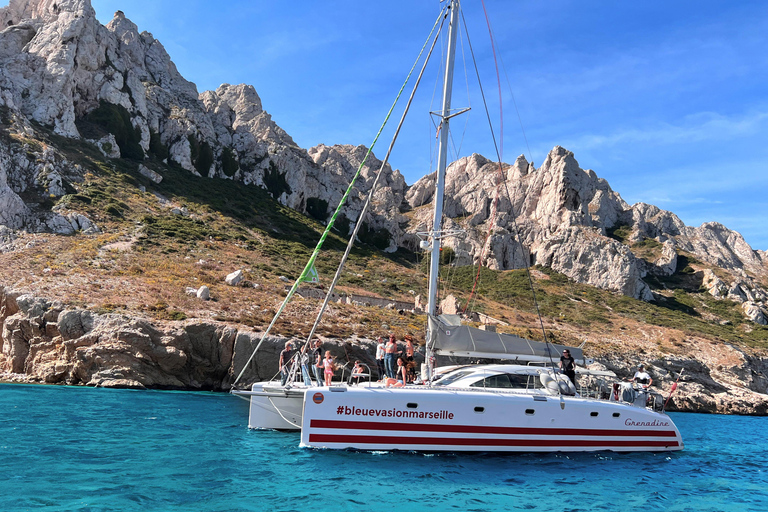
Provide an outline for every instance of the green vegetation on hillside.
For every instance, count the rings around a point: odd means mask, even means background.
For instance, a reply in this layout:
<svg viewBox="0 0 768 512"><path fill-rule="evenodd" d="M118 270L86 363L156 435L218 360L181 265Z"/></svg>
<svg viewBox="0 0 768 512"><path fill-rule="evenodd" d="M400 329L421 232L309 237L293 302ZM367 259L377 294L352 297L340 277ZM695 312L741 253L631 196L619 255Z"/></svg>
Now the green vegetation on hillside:
<svg viewBox="0 0 768 512"><path fill-rule="evenodd" d="M211 307L216 309L215 318L258 327L269 321L275 302L281 300L285 285L277 277L297 278L321 236L329 206L324 201L307 199L308 217L284 206L275 199L288 190L285 178L273 164L265 176L266 189L225 179L210 179L163 163L168 151L156 135L151 137L149 156L141 163L164 177L159 185L138 172L138 162L129 158L107 159L91 144L55 135L49 128L37 127L48 144L85 169L85 181L64 184L70 192L57 202L90 217L104 230L98 237L79 236L71 246L56 252L25 255L24 264L49 268L52 276L76 271L96 273L93 282L110 277L138 280L147 299L116 295L101 299L99 311L125 311L133 306L156 318L177 319L193 316L200 303L183 295L185 286L205 284L217 289ZM670 277L647 277L659 300L648 303L574 282L562 275L541 266L531 270L539 310L547 324L581 331L618 329L638 323L679 330L682 338L696 336L743 346L768 348L768 328L746 322L737 303L716 299L701 290L701 263L686 254L679 254L677 271ZM389 244L389 233L364 226L339 284L341 291L407 300L426 295L426 273L429 257L402 250L388 255L380 250ZM496 271L482 267L477 290L479 296L469 308L535 331L535 307L527 270ZM388 327L416 332L423 328L423 317L373 308L335 305L326 333L342 334ZM478 267L453 267L455 256L449 248L441 252L441 298L450 292L465 300L472 288ZM337 233L349 233L349 221L341 217L316 263L324 287L330 282L347 241ZM261 290L220 286L224 276L236 268L245 268L248 281L265 284ZM114 128L124 121L120 110L106 105L100 114L87 119L94 125ZM644 240L629 246L639 256L653 261L662 248L656 240ZM279 333L307 332L307 324L297 315L278 324ZM100 248L107 244L134 237L131 253L107 253ZM203 167L214 154L199 144L195 161ZM317 305L299 300L295 307L308 319ZM224 174L236 172L236 155L223 151L221 160L230 162ZM629 228L618 226L610 235L628 244ZM94 298L83 292L71 300L88 305Z"/></svg>
<svg viewBox="0 0 768 512"><path fill-rule="evenodd" d="M106 102L102 100L99 106L77 122L78 129L83 136L90 139L99 139L108 133L113 135L120 149L122 158L140 160L144 158L144 152L140 145L141 137L141 131L132 125L130 113L123 106Z"/></svg>

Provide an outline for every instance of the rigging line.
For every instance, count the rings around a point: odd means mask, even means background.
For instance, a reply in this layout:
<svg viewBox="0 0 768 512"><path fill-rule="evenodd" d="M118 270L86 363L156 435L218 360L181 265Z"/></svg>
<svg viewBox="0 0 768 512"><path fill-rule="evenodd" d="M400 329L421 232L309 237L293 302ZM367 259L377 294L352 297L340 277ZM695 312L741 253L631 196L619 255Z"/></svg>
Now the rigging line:
<svg viewBox="0 0 768 512"><path fill-rule="evenodd" d="M372 152L392 113L424 52L438 25L442 27L448 7L443 7L416 59L387 114L372 143L358 167L357 171L346 190L304 269L293 285L268 327L261 337L256 347L233 383L233 388L242 377L257 352L276 322L278 318L293 296L301 283L310 272L323 244L334 224L336 219L347 199L350 195L368 157Z"/></svg>
<svg viewBox="0 0 768 512"><path fill-rule="evenodd" d="M460 45L467 92L467 113L471 108L471 98L468 77L466 58L466 53L464 47L464 42L461 31L458 32L458 37ZM454 148L455 156L455 160L458 160L468 127L469 119L469 114L465 118L465 122L459 144L457 145L453 136L453 130L450 130L449 135ZM461 9L460 5L458 9ZM465 26L465 32L466 30L466 24Z"/></svg>
<svg viewBox="0 0 768 512"><path fill-rule="evenodd" d="M502 57L501 52L498 56L501 63L501 68L504 74L512 101L520 127L525 143L528 153L528 158L533 162L533 155L529 143L522 119L519 109L516 102L516 98L512 88L510 79L508 75L506 67L503 60L503 55Z"/></svg>
<svg viewBox="0 0 768 512"><path fill-rule="evenodd" d="M527 276L532 293L535 308L544 339L544 343L551 344L545 330L541 313L538 303L532 277L530 270L530 256L527 254L525 246L520 238L520 231L517 222L517 218L514 212L514 202L512 202L512 196L509 192L508 184L505 176L503 182L507 197L511 200L510 216L515 237L520 245L524 261ZM495 136L493 132L491 119L488 110L482 85L480 82L480 89L484 104L486 108L486 113L498 158L501 166L501 154L497 145ZM469 47L472 54L479 83L479 72L469 36L468 38ZM485 6L484 0L481 0L485 14L487 23L490 31L490 23ZM550 353L549 358L554 371L554 362ZM495 48L492 38L492 44L494 56L496 55ZM478 277L480 273L478 266ZM497 68L497 78L498 76L498 66Z"/></svg>
<svg viewBox="0 0 768 512"><path fill-rule="evenodd" d="M551 344L547 336L537 299L533 282L530 270L530 260L526 257L526 271L532 292L537 314L544 338L544 343ZM495 47L495 43L493 37L493 33L484 0L481 0L481 2L491 37L492 48L497 71L497 80L499 80L499 93L501 98L501 90L498 69L498 62L496 58L497 53ZM519 239L519 233L516 216L512 214L512 220L515 231L515 236L521 245L524 257L526 256L525 247ZM554 371L555 370L553 358L548 350L550 362ZM506 179L505 178L504 184L507 194L511 199ZM500 141L503 141L503 134L500 134ZM501 164L501 153L498 160Z"/></svg>
<svg viewBox="0 0 768 512"><path fill-rule="evenodd" d="M500 185L505 178L503 173L501 152L497 143L489 110L473 49L467 28L466 22L464 22L464 26L470 51L476 74L487 119L498 161L499 176L496 181L496 189L488 222L488 233L480 251L477 270L470 295L463 312L466 312L475 295L480 277L482 265L486 253L486 249L490 243L490 238L497 211ZM498 65L496 65L497 79L498 82ZM493 38L491 38L492 48L494 44Z"/></svg>
<svg viewBox="0 0 768 512"><path fill-rule="evenodd" d="M358 232L363 224L364 218L372 201L373 196L395 144L409 110L430 58L439 38L439 32L438 32L433 41L420 72L414 84L414 86L392 140L378 172L369 192L367 199L359 216L352 234L350 236L348 244L332 282L329 287L324 301L322 305L309 335L306 341L308 347L314 334L330 301L334 289L343 272L343 268L354 244ZM443 24L441 21L439 30L442 29ZM430 37L436 28L433 27ZM445 19L443 16L443 23Z"/></svg>
<svg viewBox="0 0 768 512"><path fill-rule="evenodd" d="M491 46L494 58L494 62L496 71L497 83L499 98L500 127L499 130L499 160L500 166L503 159L503 135L504 131L503 122L503 103L502 98L500 76L497 55L496 46L494 37L484 0L481 0L491 42Z"/></svg>

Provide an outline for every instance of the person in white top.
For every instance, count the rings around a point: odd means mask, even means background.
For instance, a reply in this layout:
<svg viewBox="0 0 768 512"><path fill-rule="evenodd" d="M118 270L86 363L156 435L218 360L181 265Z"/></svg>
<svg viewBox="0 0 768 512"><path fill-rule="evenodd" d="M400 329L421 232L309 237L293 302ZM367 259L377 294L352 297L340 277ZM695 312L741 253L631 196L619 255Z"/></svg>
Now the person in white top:
<svg viewBox="0 0 768 512"><path fill-rule="evenodd" d="M647 388L651 386L653 380L649 374L645 371L644 367L645 366L641 364L631 380L631 382L635 382L640 384L643 388Z"/></svg>
<svg viewBox="0 0 768 512"><path fill-rule="evenodd" d="M382 380L385 375L385 367L384 363L385 349L385 344L382 337L378 337L377 340L376 357L376 361L379 375Z"/></svg>

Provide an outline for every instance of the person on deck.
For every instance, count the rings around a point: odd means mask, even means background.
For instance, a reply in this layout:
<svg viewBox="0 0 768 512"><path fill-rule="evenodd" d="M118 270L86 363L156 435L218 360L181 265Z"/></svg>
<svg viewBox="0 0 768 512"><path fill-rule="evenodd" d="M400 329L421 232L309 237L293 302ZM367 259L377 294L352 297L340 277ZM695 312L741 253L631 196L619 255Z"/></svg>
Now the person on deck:
<svg viewBox="0 0 768 512"><path fill-rule="evenodd" d="M560 368L563 373L570 379L572 383L576 386L575 375L575 359L571 356L570 351L567 349L563 351L563 354L560 359Z"/></svg>
<svg viewBox="0 0 768 512"><path fill-rule="evenodd" d="M289 376L290 372L290 364L293 353L292 346L291 342L285 342L285 348L280 354L279 360L279 364L281 376L281 385L285 386Z"/></svg>
<svg viewBox="0 0 768 512"><path fill-rule="evenodd" d="M302 376L304 383L308 387L312 387L312 382L309 372L310 360L309 354L307 348L309 346L305 345L301 348L300 357L300 363Z"/></svg>
<svg viewBox="0 0 768 512"><path fill-rule="evenodd" d="M389 339L385 346L385 369L387 377L391 378L395 378L395 365L397 349L396 339L394 334L390 334Z"/></svg>
<svg viewBox="0 0 768 512"><path fill-rule="evenodd" d="M408 382L413 382L415 379L415 363L414 358L415 348L413 343L414 339L412 335L408 334L405 337L406 344L405 349L405 365L407 369L408 378Z"/></svg>
<svg viewBox="0 0 768 512"><path fill-rule="evenodd" d="M407 379L407 371L405 363L402 357L397 359L397 368L396 373L394 378L386 378L386 387L402 387L406 385Z"/></svg>
<svg viewBox="0 0 768 512"><path fill-rule="evenodd" d="M385 376L385 366L384 362L385 352L385 344L382 338L378 336L377 340L376 357L377 368L380 380L383 380Z"/></svg>
<svg viewBox="0 0 768 512"><path fill-rule="evenodd" d="M644 370L644 365L640 364L637 371L634 375L632 379L630 379L631 382L635 382L639 384L644 388L650 387L653 381L650 375Z"/></svg>
<svg viewBox="0 0 768 512"><path fill-rule="evenodd" d="M365 369L362 364L360 360L356 360L349 379L349 384L359 384L364 378L367 374L365 373Z"/></svg>
<svg viewBox="0 0 768 512"><path fill-rule="evenodd" d="M323 370L324 372L323 357L322 344L320 340L316 340L315 344L315 348L313 352L313 362L314 360L313 368L314 374L317 381L317 386L323 386L324 382Z"/></svg>
<svg viewBox="0 0 768 512"><path fill-rule="evenodd" d="M334 362L330 351L326 351L325 355L325 359L323 361L324 369L325 385L330 387L331 386L335 368Z"/></svg>

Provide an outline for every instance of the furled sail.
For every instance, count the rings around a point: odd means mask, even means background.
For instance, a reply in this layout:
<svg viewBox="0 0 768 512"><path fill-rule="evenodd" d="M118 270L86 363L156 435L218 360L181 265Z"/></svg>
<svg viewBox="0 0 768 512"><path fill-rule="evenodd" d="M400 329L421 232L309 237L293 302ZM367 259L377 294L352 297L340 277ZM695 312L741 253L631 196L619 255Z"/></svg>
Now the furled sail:
<svg viewBox="0 0 768 512"><path fill-rule="evenodd" d="M438 317L429 316L430 327L436 334L433 347L434 353L438 355L511 360L521 362L548 362L553 361L558 363L563 350L568 349L578 365L590 364L589 360L585 361L582 349L577 347L569 347L561 345L530 340L511 334L503 334L462 325L449 315L442 315Z"/></svg>

